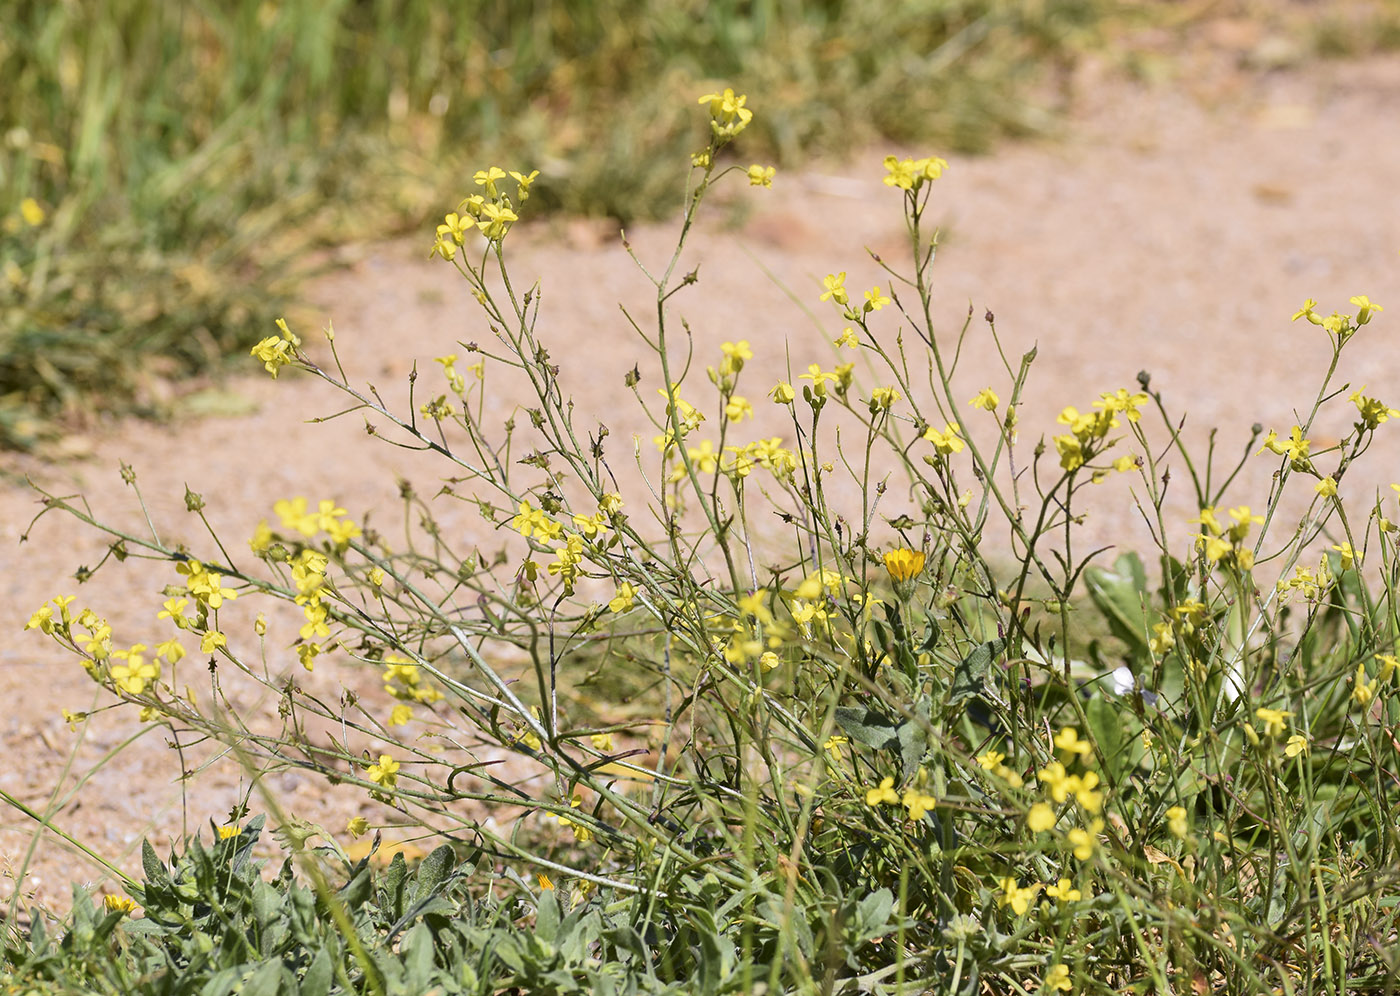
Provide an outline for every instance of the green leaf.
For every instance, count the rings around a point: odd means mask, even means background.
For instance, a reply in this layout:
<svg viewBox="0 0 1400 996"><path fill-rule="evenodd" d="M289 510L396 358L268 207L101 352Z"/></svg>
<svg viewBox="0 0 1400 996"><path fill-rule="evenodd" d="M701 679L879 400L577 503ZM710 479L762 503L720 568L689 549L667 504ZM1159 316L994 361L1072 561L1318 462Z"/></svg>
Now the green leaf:
<svg viewBox="0 0 1400 996"><path fill-rule="evenodd" d="M894 898L890 889L882 888L865 896L858 904L856 912L856 919L859 937L862 942L886 932L894 906Z"/></svg>
<svg viewBox="0 0 1400 996"><path fill-rule="evenodd" d="M302 977L299 988L300 996L329 996L333 975L332 963L326 948L322 948L318 951Z"/></svg>
<svg viewBox="0 0 1400 996"><path fill-rule="evenodd" d="M558 934L561 917L561 911L553 889L543 890L538 902L534 933L538 938L553 944Z"/></svg>
<svg viewBox="0 0 1400 996"><path fill-rule="evenodd" d="M901 782L907 780L917 768L926 751L927 743L925 724L914 720L907 720L899 725L897 729L898 744L902 766Z"/></svg>
<svg viewBox="0 0 1400 996"><path fill-rule="evenodd" d="M415 876L413 888L410 894L412 903L416 904L436 892L448 878L455 858L455 854L451 845L442 845L435 849L420 863Z"/></svg>
<svg viewBox="0 0 1400 996"><path fill-rule="evenodd" d="M985 696L993 663L1005 649L1005 639L997 638L982 644L972 650L955 669L953 684L948 697L946 705L952 707L972 698Z"/></svg>
<svg viewBox="0 0 1400 996"><path fill-rule="evenodd" d="M148 840L143 839L142 846L142 856L143 870L146 878L149 883L158 887L162 887L171 885L169 876L163 864L150 844Z"/></svg>
<svg viewBox="0 0 1400 996"><path fill-rule="evenodd" d="M1085 710L1090 733L1103 755L1107 772L1112 780L1117 781L1129 759L1124 750L1124 738L1120 715L1121 705L1117 702L1110 702L1105 694L1101 692L1094 695L1088 702Z"/></svg>
<svg viewBox="0 0 1400 996"><path fill-rule="evenodd" d="M936 647L942 634L933 616L929 615L925 621L925 636L917 648L919 653L931 653Z"/></svg>
<svg viewBox="0 0 1400 996"><path fill-rule="evenodd" d="M275 919L282 910L283 899L277 890L260 880L254 884L252 896L252 911L254 919L259 926L265 928Z"/></svg>
<svg viewBox="0 0 1400 996"><path fill-rule="evenodd" d="M899 745L899 737L896 726L888 717L869 707L856 707L842 706L835 709L834 713L836 722L852 740L880 750L891 748Z"/></svg>
<svg viewBox="0 0 1400 996"><path fill-rule="evenodd" d="M241 996L275 996L280 990L284 970L280 958L264 962L243 985L241 989Z"/></svg>
<svg viewBox="0 0 1400 996"><path fill-rule="evenodd" d="M427 991L434 968L434 947L431 930L425 924L419 923L405 935L399 949L399 954L405 969L407 987L410 992L422 993Z"/></svg>
<svg viewBox="0 0 1400 996"><path fill-rule="evenodd" d="M1145 571L1138 555L1132 552L1121 554L1116 560L1112 568L1090 567L1085 570L1084 579L1091 599L1107 623L1111 632L1126 644L1135 659L1142 660L1147 658L1151 619L1145 607L1149 601Z"/></svg>

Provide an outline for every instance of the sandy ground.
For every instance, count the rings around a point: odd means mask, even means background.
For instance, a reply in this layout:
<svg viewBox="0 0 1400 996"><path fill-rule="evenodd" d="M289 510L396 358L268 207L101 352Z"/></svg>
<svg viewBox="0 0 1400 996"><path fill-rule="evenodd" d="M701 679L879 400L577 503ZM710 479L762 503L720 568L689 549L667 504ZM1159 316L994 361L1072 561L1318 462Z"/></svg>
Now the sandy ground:
<svg viewBox="0 0 1400 996"><path fill-rule="evenodd" d="M1007 384L980 318L989 309L1011 354L1039 348L1022 415L1023 448L1056 429L1053 416L1067 403L1086 408L1099 392L1129 386L1144 368L1198 443L1217 425L1224 453L1237 454L1255 421L1285 433L1316 393L1329 354L1320 330L1288 317L1310 296L1327 312L1360 293L1389 308L1347 349L1338 378L1400 406L1400 57L1282 71L1193 75L1188 66L1174 84L1148 88L1083 74L1078 107L1063 142L1013 145L983 159L953 158L932 205L945 236L934 271L940 336L955 332L972 306L976 316L957 380L961 394ZM100 518L136 529L142 520L117 462L135 467L158 528L199 548L209 542L183 506L184 485L204 494L215 529L239 547L278 497L330 497L384 527L397 521L399 476L431 496L451 468L365 437L359 417L322 425L306 420L341 408L337 395L301 376L270 382L250 363L249 375L220 385L222 402L245 408L239 416L184 418L166 426L130 421L100 425L74 444L91 455L65 462L8 456L0 484L0 619L4 757L0 787L33 809L54 810L53 823L126 869L137 870L142 836L163 845L224 815L246 787L230 759L181 784L179 762L160 730L123 745L141 727L129 707L99 713L76 734L60 714L109 704L74 660L22 626L44 599L71 592L111 621L119 642L162 640L155 617L169 572L111 563L83 590L70 579L76 567L100 560L103 544L89 529L56 514L44 518L17 544L39 507L17 475L27 474L59 494L84 493ZM846 269L853 289L886 282L862 247L894 260L904 239L898 195L881 183L883 149L870 149L845 162L781 176L772 191L738 189L693 243L682 267L700 267L701 284L675 302L693 330L699 364L717 363L720 341L748 339L756 355L743 377L760 413L754 434L782 434L784 425L762 397L772 383L817 361L830 368L840 323L817 303L822 275ZM606 225L576 222L520 227L510 241L520 280L544 279L539 334L560 366L582 427L605 421L624 456L641 424L621 378L644 354L617 308L621 301L645 313L648 286ZM432 359L488 336L460 279L418 240L348 249L355 263L316 287L314 301L334 326L352 380L374 382L391 404L402 402L412 360L429 379L438 375ZM101 869L16 811L0 813L0 898L11 894L22 869L24 895L62 909L73 881L101 884ZM362 793L329 788L304 775L284 772L271 787L289 810L338 830L352 814L376 815ZM1140 546L1144 538L1126 479L1099 488L1085 527L1087 540ZM1343 488L1363 505L1399 475L1400 442L1385 431ZM341 681L388 709L374 672L327 666L305 680L332 696ZM1228 501L1262 506L1276 460L1255 459ZM643 261L661 259L676 229L663 223L627 233ZM481 533L467 510L442 504L442 524L466 537ZM1183 545L1194 509L1180 488L1171 507ZM249 689L238 702L249 713L273 707ZM658 380L644 362L644 396L653 397ZM499 421L512 406L502 397L487 411ZM296 665L271 643L275 668ZM817 325L785 292L815 310Z"/></svg>

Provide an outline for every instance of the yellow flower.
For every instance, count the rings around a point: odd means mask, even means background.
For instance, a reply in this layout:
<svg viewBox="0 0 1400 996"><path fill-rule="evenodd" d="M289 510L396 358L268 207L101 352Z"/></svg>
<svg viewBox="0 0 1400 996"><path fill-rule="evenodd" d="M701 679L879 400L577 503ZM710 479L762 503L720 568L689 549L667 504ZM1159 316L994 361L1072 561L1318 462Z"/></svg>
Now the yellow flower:
<svg viewBox="0 0 1400 996"><path fill-rule="evenodd" d="M1102 793L1093 790L1099 783L1099 778L1097 774L1091 771L1071 779L1072 785L1071 790L1079 806L1091 813L1099 813L1102 808Z"/></svg>
<svg viewBox="0 0 1400 996"><path fill-rule="evenodd" d="M385 788L392 789L396 785L400 764L387 754L381 754L377 763L370 766L367 771L367 778Z"/></svg>
<svg viewBox="0 0 1400 996"><path fill-rule="evenodd" d="M747 175L751 186L771 187L776 171L773 166L763 166L759 164L754 164L747 168Z"/></svg>
<svg viewBox="0 0 1400 996"><path fill-rule="evenodd" d="M1057 821L1054 811L1050 805L1040 801L1032 806L1027 817L1027 825L1032 832L1039 833L1051 829Z"/></svg>
<svg viewBox="0 0 1400 996"><path fill-rule="evenodd" d="M406 725L413 717L413 712L412 707L404 703L400 703L392 709L387 725L391 727Z"/></svg>
<svg viewBox="0 0 1400 996"><path fill-rule="evenodd" d="M1352 698L1362 708L1367 707L1375 697L1376 683L1368 683L1364 664L1358 664L1356 673L1353 680Z"/></svg>
<svg viewBox="0 0 1400 996"><path fill-rule="evenodd" d="M1167 825L1170 833L1179 839L1185 839L1189 831L1186 810L1180 806L1173 806L1166 810Z"/></svg>
<svg viewBox="0 0 1400 996"><path fill-rule="evenodd" d="M457 251L457 246L451 241L439 235L430 250L428 259L432 259L435 256L439 256L446 261L450 261L455 258Z"/></svg>
<svg viewBox="0 0 1400 996"><path fill-rule="evenodd" d="M880 782L879 787L868 789L865 796L866 804L872 807L876 807L883 803L896 804L900 802L900 797L893 787L894 781L893 777L886 777Z"/></svg>
<svg viewBox="0 0 1400 996"><path fill-rule="evenodd" d="M924 182L938 179L948 163L940 157L929 157L916 160L907 157L901 160L891 154L882 161L887 173L883 180L885 185L909 191L917 190Z"/></svg>
<svg viewBox="0 0 1400 996"><path fill-rule="evenodd" d="M1051 966L1044 977L1042 983L1042 990L1047 992L1062 991L1068 992L1073 990L1073 985L1069 977L1069 968L1060 962Z"/></svg>
<svg viewBox="0 0 1400 996"><path fill-rule="evenodd" d="M1340 569L1345 570L1350 569L1355 563L1359 563L1361 559L1360 554L1352 548L1350 542L1344 542L1340 544L1332 546L1331 549L1338 552L1341 556Z"/></svg>
<svg viewBox="0 0 1400 996"><path fill-rule="evenodd" d="M1081 784L1077 776L1069 776L1063 764L1058 760L1052 762L1037 772L1038 779L1046 784L1053 800L1057 803L1064 803L1070 794Z"/></svg>
<svg viewBox="0 0 1400 996"><path fill-rule="evenodd" d="M309 672L313 671L314 667L314 659L320 654L321 650L320 646L312 641L300 644L297 648L297 652L299 660L305 670Z"/></svg>
<svg viewBox="0 0 1400 996"><path fill-rule="evenodd" d="M352 838L358 838L368 831L368 821L363 817L353 817L347 823L346 830Z"/></svg>
<svg viewBox="0 0 1400 996"><path fill-rule="evenodd" d="M886 553L882 559L892 580L896 582L905 582L917 577L923 570L926 560L926 555L921 551L916 551L905 548L899 548Z"/></svg>
<svg viewBox="0 0 1400 996"><path fill-rule="evenodd" d="M201 653L208 654L221 647L226 647L226 638L224 634L217 630L208 630L201 639Z"/></svg>
<svg viewBox="0 0 1400 996"><path fill-rule="evenodd" d="M484 186L488 195L492 197L498 196L496 185L497 180L506 178L507 174L505 170L497 166L492 166L487 169L476 171L473 177L475 183L479 186Z"/></svg>
<svg viewBox="0 0 1400 996"><path fill-rule="evenodd" d="M242 831L241 827L237 825L225 825L217 828L218 835L221 840L227 839L241 835Z"/></svg>
<svg viewBox="0 0 1400 996"><path fill-rule="evenodd" d="M725 409L726 418L731 422L737 423L746 417L751 418L755 415L752 404L745 398L735 395L726 402Z"/></svg>
<svg viewBox="0 0 1400 996"><path fill-rule="evenodd" d="M614 750L613 734L609 733L590 734L590 740L594 748L601 752L610 752Z"/></svg>
<svg viewBox="0 0 1400 996"><path fill-rule="evenodd" d="M1058 750L1082 756L1090 754L1092 750L1092 743L1078 739L1077 729L1073 727L1065 727L1054 737L1054 743Z"/></svg>
<svg viewBox="0 0 1400 996"><path fill-rule="evenodd" d="M721 348L724 355L720 367L722 373L726 376L740 372L743 368L747 360L752 359L754 355L748 341L741 340L737 342L722 342Z"/></svg>
<svg viewBox="0 0 1400 996"><path fill-rule="evenodd" d="M333 520L323 528L338 549L343 551L349 545L349 541L362 535L360 527L348 518L341 520Z"/></svg>
<svg viewBox="0 0 1400 996"><path fill-rule="evenodd" d="M137 908L135 901L128 897L115 895L104 895L103 900L104 909L108 913L120 913L128 915L132 914Z"/></svg>
<svg viewBox="0 0 1400 996"><path fill-rule="evenodd" d="M1381 668L1378 679L1379 683L1384 683L1388 681L1400 666L1400 659L1394 655L1386 654L1377 654L1375 659L1381 663Z"/></svg>
<svg viewBox="0 0 1400 996"><path fill-rule="evenodd" d="M1079 901L1082 897L1081 891L1072 886L1071 880L1064 878L1059 878L1056 884L1045 886L1045 892L1047 896L1066 902Z"/></svg>
<svg viewBox="0 0 1400 996"><path fill-rule="evenodd" d="M872 390L869 406L872 415L878 411L888 411L894 403L902 398L900 392L894 388L877 388Z"/></svg>
<svg viewBox="0 0 1400 996"><path fill-rule="evenodd" d="M1285 747L1285 754L1289 757L1296 757L1300 755L1307 755L1310 751L1310 742L1307 736L1300 734L1294 734L1289 737Z"/></svg>
<svg viewBox="0 0 1400 996"><path fill-rule="evenodd" d="M823 749L827 750L831 755L834 761L840 762L842 756L841 747L845 744L849 743L849 738L843 735L833 735L828 737L823 745Z"/></svg>
<svg viewBox="0 0 1400 996"><path fill-rule="evenodd" d="M52 634L55 629L55 623L52 617L53 613L52 607L46 603L33 613L23 629L27 630L36 628L46 634Z"/></svg>
<svg viewBox="0 0 1400 996"><path fill-rule="evenodd" d="M966 445L961 438L961 429L956 423L947 423L943 432L939 432L930 425L923 434L924 439L934 444L936 451L940 454L946 455L961 452Z"/></svg>
<svg viewBox="0 0 1400 996"><path fill-rule="evenodd" d="M212 609L219 609L225 600L231 600L237 597L237 591L221 587L222 575L207 571L199 560L191 560L177 565L177 572L188 577L186 584L189 594L193 595L197 600Z"/></svg>
<svg viewBox="0 0 1400 996"><path fill-rule="evenodd" d="M543 541L557 538L562 532L562 526L552 520L540 509L534 509L528 501L521 501L518 513L512 520L511 526L516 529L526 538L535 537Z"/></svg>
<svg viewBox="0 0 1400 996"><path fill-rule="evenodd" d="M1320 480L1315 486L1315 491L1319 496L1326 497L1335 497L1337 494L1337 487L1335 479L1329 475Z"/></svg>
<svg viewBox="0 0 1400 996"><path fill-rule="evenodd" d="M767 672L775 669L780 665L781 661L778 655L774 652L770 650L762 653L759 658L759 664L763 671Z"/></svg>
<svg viewBox="0 0 1400 996"><path fill-rule="evenodd" d="M713 93L702 96L698 102L703 105L708 104L711 117L711 128L714 136L722 141L727 141L738 135L752 119L752 111L745 107L746 95L735 95L731 88L727 88L721 93Z"/></svg>
<svg viewBox="0 0 1400 996"><path fill-rule="evenodd" d="M1060 466L1067 471L1073 471L1084 465L1085 459L1082 443L1078 437L1073 435L1062 435L1051 438L1060 456Z"/></svg>
<svg viewBox="0 0 1400 996"><path fill-rule="evenodd" d="M279 518L284 528L295 530L308 538L314 536L319 528L319 515L308 512L306 498L300 496L289 500L284 499L276 502L273 507L273 511Z"/></svg>
<svg viewBox="0 0 1400 996"><path fill-rule="evenodd" d="M629 582L624 581L619 587L614 597L608 602L609 610L615 613L620 613L629 609L633 606L635 598L635 590Z"/></svg>
<svg viewBox="0 0 1400 996"><path fill-rule="evenodd" d="M862 308L866 313L880 310L885 306L891 303L891 298L883 294L881 287L877 285L865 293L865 303Z"/></svg>
<svg viewBox="0 0 1400 996"><path fill-rule="evenodd" d="M1372 303L1364 294L1350 298L1350 303L1359 309L1356 318L1356 324L1359 326L1367 324L1370 320L1373 314L1384 310L1381 306Z"/></svg>
<svg viewBox="0 0 1400 996"><path fill-rule="evenodd" d="M444 224L438 225L436 231L439 239L444 240L449 239L459 246L464 244L465 233L475 227L475 221L469 216L452 212L445 215Z"/></svg>
<svg viewBox="0 0 1400 996"><path fill-rule="evenodd" d="M594 832L589 826L569 816L560 814L550 814L551 818L558 821L561 825L571 827L576 841L580 843L587 843L594 838ZM577 794L570 798L571 809L580 807L582 800Z"/></svg>
<svg viewBox="0 0 1400 996"><path fill-rule="evenodd" d="M787 382L780 382L768 393L774 402L783 405L788 405L792 404L795 398L795 391L792 385Z"/></svg>
<svg viewBox="0 0 1400 996"><path fill-rule="evenodd" d="M1271 429L1259 453L1266 449L1289 458L1295 470L1302 470L1307 466L1310 449L1310 441L1303 437L1301 427L1294 425L1287 440L1280 440L1275 432Z"/></svg>
<svg viewBox="0 0 1400 996"><path fill-rule="evenodd" d="M276 336L271 336L261 340L250 350L250 354L262 362L267 372L276 380L281 367L292 362L292 358L290 354L291 344L285 340Z"/></svg>
<svg viewBox="0 0 1400 996"><path fill-rule="evenodd" d="M522 203L528 199L530 192L530 188L539 175L539 170L533 170L528 174L524 174L513 170L509 172L509 176L517 182L517 192L519 201Z"/></svg>
<svg viewBox="0 0 1400 996"><path fill-rule="evenodd" d="M1286 719L1294 713L1290 711L1285 711L1262 707L1257 709L1255 715L1264 725L1263 734L1268 737L1281 737L1287 726Z"/></svg>
<svg viewBox="0 0 1400 996"><path fill-rule="evenodd" d="M859 347L859 341L851 327L847 327L842 330L841 335L834 340L834 345L841 347L845 347L854 349Z"/></svg>
<svg viewBox="0 0 1400 996"><path fill-rule="evenodd" d="M1294 313L1291 320L1295 321L1300 318L1306 318L1313 324L1321 324L1321 320L1316 314L1314 310L1318 302L1313 299L1307 299L1302 307L1298 311Z"/></svg>
<svg viewBox="0 0 1400 996"><path fill-rule="evenodd" d="M546 873L541 872L537 874L537 880L539 885L542 890L554 890L555 886Z"/></svg>
<svg viewBox="0 0 1400 996"><path fill-rule="evenodd" d="M820 301L832 300L839 305L846 305L849 300L848 292L843 287L847 272L843 271L838 274L829 274L823 279L824 292L820 295Z"/></svg>
<svg viewBox="0 0 1400 996"><path fill-rule="evenodd" d="M1042 887L1039 882L1027 887L1020 887L1013 878L1005 877L999 880L1000 893L996 899L1000 907L1010 906L1015 914L1019 916L1027 912L1031 902Z"/></svg>
<svg viewBox="0 0 1400 996"><path fill-rule="evenodd" d="M38 202L33 197L26 197L21 202L19 208L21 217L25 223L31 227L37 227L43 223L46 216L45 212Z"/></svg>
<svg viewBox="0 0 1400 996"><path fill-rule="evenodd" d="M269 549L273 540L273 534L266 519L261 519L249 541L249 549L256 554L260 554Z"/></svg>
<svg viewBox="0 0 1400 996"><path fill-rule="evenodd" d="M1094 819L1088 828L1073 828L1067 834L1067 839L1072 847L1072 852L1075 858L1081 861L1087 861L1092 857L1097 841L1097 834L1102 830L1104 825L1102 820Z"/></svg>
<svg viewBox="0 0 1400 996"><path fill-rule="evenodd" d="M145 645L135 644L129 650L113 652L112 656L125 661L122 665L113 666L109 672L114 683L120 690L133 695L141 694L147 682L155 680L159 675L159 665L155 663L146 663L142 652L147 649Z"/></svg>
<svg viewBox="0 0 1400 996"><path fill-rule="evenodd" d="M491 203L487 203L482 206L482 217L479 223L482 232L488 240L496 241L504 237L512 223L519 220L519 216L508 207L498 205Z"/></svg>
<svg viewBox="0 0 1400 996"><path fill-rule="evenodd" d="M903 796L902 803L908 811L910 818L917 821L922 819L926 813L933 810L936 805L936 798L911 788Z"/></svg>
<svg viewBox="0 0 1400 996"><path fill-rule="evenodd" d="M969 401L969 405L988 411L994 411L999 404L1000 399L990 386L981 391L973 398Z"/></svg>
<svg viewBox="0 0 1400 996"><path fill-rule="evenodd" d="M1375 398L1368 397L1362 394L1364 387L1348 395L1348 400L1357 406L1360 422L1365 428L1373 430L1383 423L1394 417L1400 417L1400 411L1389 407Z"/></svg>

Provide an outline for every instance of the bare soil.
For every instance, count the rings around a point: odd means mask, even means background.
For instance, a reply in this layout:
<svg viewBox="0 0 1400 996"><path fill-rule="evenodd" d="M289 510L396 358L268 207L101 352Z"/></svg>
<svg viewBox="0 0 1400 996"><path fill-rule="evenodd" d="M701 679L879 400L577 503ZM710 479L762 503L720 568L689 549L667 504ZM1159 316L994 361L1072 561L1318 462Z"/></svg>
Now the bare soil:
<svg viewBox="0 0 1400 996"><path fill-rule="evenodd" d="M1329 356L1321 330L1288 317L1310 296L1327 312L1360 293L1387 307L1348 349L1338 380L1400 404L1400 58L1388 57L1267 71L1184 61L1172 82L1149 87L1082 70L1076 110L1062 141L1011 145L984 159L953 157L932 204L944 234L935 269L939 334L950 336L975 314L958 379L963 394L1006 383L983 320L989 310L1012 357L1039 348L1020 428L1026 454L1067 403L1086 408L1099 392L1130 387L1145 369L1199 445L1217 425L1221 450L1233 458L1256 422L1285 433L1314 397ZM158 529L199 549L210 543L184 505L185 484L206 497L211 522L231 547L240 547L279 497L330 497L385 529L398 521L400 477L432 496L451 468L366 437L359 417L317 425L307 420L343 408L340 397L303 376L271 381L249 361L249 373L200 396L240 415L186 415L166 425L130 420L97 425L70 440L70 457L9 457L0 488L0 634L2 788L125 869L137 871L143 835L160 848L224 815L248 787L229 757L184 782L166 731L142 731L130 706L99 711L74 733L60 715L112 704L76 662L23 624L45 599L70 592L112 622L118 643L164 639L155 616L169 571L132 561L105 567L94 584L78 589L72 572L101 559L104 543L90 528L55 514L28 528L39 507L22 474L58 494L84 493L99 518L138 530L143 516L118 474L119 460L135 468ZM743 376L760 413L754 434L784 434L762 392L816 361L830 367L839 323L816 302L822 275L846 269L853 289L889 283L863 249L900 262L904 236L899 194L881 183L883 148L779 178L772 191L738 188L694 241L682 267L699 267L701 283L676 301L694 332L697 364L716 363L722 340L749 339L757 356ZM645 354L617 307L621 301L645 315L648 286L608 225L578 221L521 226L510 242L519 278L543 280L541 332L578 407L580 425L605 422L628 457L632 432L644 431L622 377ZM489 336L460 277L425 255L429 238L345 249L353 264L317 285L313 300L334 329L352 380L373 382L391 404L404 404L413 361L431 385L437 357ZM28 900L63 909L74 883L103 884L102 869L19 812L0 812L0 899L20 888ZM363 794L286 771L270 787L289 811L339 832L351 815L376 815ZM1082 541L1144 547L1146 537L1126 478L1098 488ZM1400 474L1400 442L1385 432L1342 487L1360 510ZM326 665L304 681L333 699L342 683L389 708L374 671ZM1264 506L1276 459L1250 461L1230 502ZM674 222L626 233L644 262L661 260L675 234ZM1188 544L1195 507L1178 472L1169 509L1177 550ZM467 510L444 504L441 522L464 537L482 532ZM238 689L240 711L271 710L268 694ZM270 638L270 665L288 674L296 658ZM1321 433L1346 431L1345 391ZM514 399L497 399L495 420L508 415ZM202 660L182 675L197 684Z"/></svg>

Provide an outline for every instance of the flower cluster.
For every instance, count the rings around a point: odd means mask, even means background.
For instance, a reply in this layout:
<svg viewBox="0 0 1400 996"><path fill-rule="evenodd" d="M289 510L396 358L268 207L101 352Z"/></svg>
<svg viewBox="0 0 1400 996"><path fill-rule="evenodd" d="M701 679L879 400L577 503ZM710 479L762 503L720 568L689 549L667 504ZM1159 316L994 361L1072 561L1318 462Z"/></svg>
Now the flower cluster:
<svg viewBox="0 0 1400 996"><path fill-rule="evenodd" d="M888 173L883 180L885 185L916 193L924 184L939 179L949 164L944 159L937 157L928 157L917 159L907 157L901 160L895 156L891 155L884 158L883 164Z"/></svg>
<svg viewBox="0 0 1400 996"><path fill-rule="evenodd" d="M878 786L868 789L865 794L866 804L871 807L877 807L883 804L904 805L910 820L921 821L925 815L936 807L938 800L919 788L912 786L905 790L902 795L894 789L894 777L884 777Z"/></svg>
<svg viewBox="0 0 1400 996"><path fill-rule="evenodd" d="M262 362L265 368L275 380L281 367L292 362L295 350L301 346L301 339L292 332L284 319L279 318L275 321L281 335L263 338L250 350L250 354Z"/></svg>
<svg viewBox="0 0 1400 996"><path fill-rule="evenodd" d="M1261 449L1257 452L1262 453L1266 450L1288 458L1294 470L1305 472L1312 468L1309 459L1310 441L1304 437L1300 426L1294 425L1287 439L1280 439L1274 430L1270 430Z"/></svg>
<svg viewBox="0 0 1400 996"><path fill-rule="evenodd" d="M383 660L385 667L382 676L385 691L395 698L407 702L431 704L441 700L444 696L441 691L424 683L419 666L407 657L392 652L384 655Z"/></svg>
<svg viewBox="0 0 1400 996"><path fill-rule="evenodd" d="M1053 442L1060 457L1061 467L1067 471L1073 471L1083 466L1105 447L1104 441L1111 430L1121 425L1117 416L1121 414L1131 422L1137 422L1140 417L1139 407L1148 400L1148 395L1140 393L1132 394L1121 388L1113 393L1104 393L1093 404L1098 411L1081 413L1073 406L1065 407L1057 418L1058 422L1070 428L1070 433L1053 437ZM1129 454L1112 462L1112 469L1122 473L1137 467L1137 459ZM1101 470L1095 473L1093 479L1096 484L1109 472Z"/></svg>
<svg viewBox="0 0 1400 996"><path fill-rule="evenodd" d="M1048 800L1034 803L1028 812L1027 827L1036 834L1053 830L1061 822L1062 814L1055 809L1072 799L1082 813L1092 817L1079 826L1071 827L1063 837L1074 857L1081 862L1088 861L1093 855L1099 834L1105 825L1098 817L1103 808L1103 795L1098 774L1091 770L1071 774L1064 760L1057 759L1038 770L1036 779L1043 784ZM1069 760L1070 764L1087 762L1092 756L1092 743L1080 739L1075 727L1065 727L1054 737L1054 744L1061 757Z"/></svg>
<svg viewBox="0 0 1400 996"><path fill-rule="evenodd" d="M1350 298L1350 303L1359 309L1355 317L1333 311L1330 316L1323 317L1314 310L1318 302L1309 298L1304 304L1292 317L1293 321L1303 318L1327 331L1329 335L1335 338L1339 346L1343 344L1361 327L1369 323L1374 314L1383 311L1382 307L1373 303L1364 294Z"/></svg>
<svg viewBox="0 0 1400 996"><path fill-rule="evenodd" d="M1197 547L1202 550L1210 563L1232 564L1244 572L1252 569L1254 561L1253 551L1245 545L1251 525L1261 524L1265 521L1263 516L1252 513L1248 505L1229 509L1229 516L1233 521L1228 527L1223 525L1217 517L1218 509L1212 506L1202 509L1199 517L1191 521L1201 524L1205 529L1196 535Z"/></svg>
<svg viewBox="0 0 1400 996"><path fill-rule="evenodd" d="M530 188L538 177L538 169L527 174L495 166L475 172L473 180L483 191L469 195L458 204L457 210L446 215L443 223L437 226L435 242L429 254L449 261L454 259L459 248L464 245L467 233L476 228L490 243L499 243L519 217L517 210L530 196ZM501 182L507 179L515 181L516 193L514 200L503 191Z"/></svg>
<svg viewBox="0 0 1400 996"><path fill-rule="evenodd" d="M735 138L752 121L753 111L746 107L747 95L735 95L733 88L726 88L721 92L710 93L700 97L698 103L709 107L711 129L715 138L722 144Z"/></svg>

